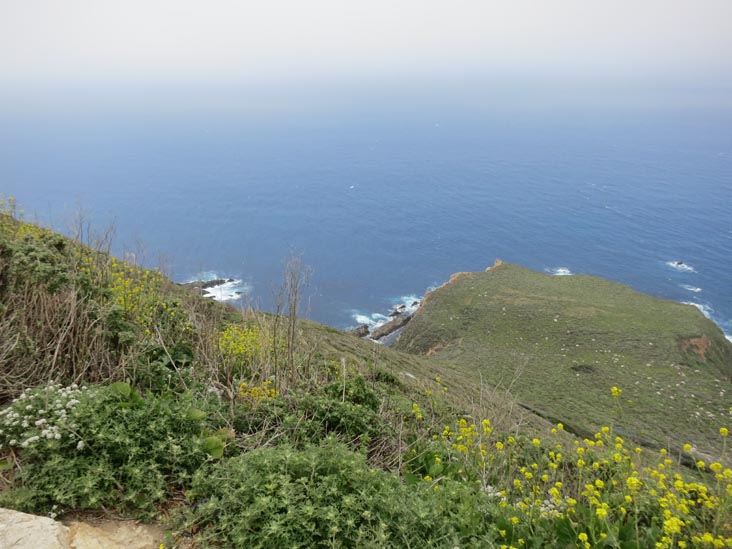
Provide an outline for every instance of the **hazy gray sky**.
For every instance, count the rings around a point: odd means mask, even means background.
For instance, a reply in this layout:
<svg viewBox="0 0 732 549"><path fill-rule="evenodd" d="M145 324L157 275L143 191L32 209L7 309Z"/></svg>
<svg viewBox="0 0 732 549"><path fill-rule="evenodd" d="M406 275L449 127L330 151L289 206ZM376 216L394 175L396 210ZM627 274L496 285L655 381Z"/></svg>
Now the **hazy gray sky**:
<svg viewBox="0 0 732 549"><path fill-rule="evenodd" d="M732 0L442 0L254 0L0 0L0 78L11 81L119 80L185 78L219 80L253 80L309 76L346 79L360 76L435 75L459 73L478 75L591 79L596 76L625 79L662 77L723 80L732 74Z"/></svg>

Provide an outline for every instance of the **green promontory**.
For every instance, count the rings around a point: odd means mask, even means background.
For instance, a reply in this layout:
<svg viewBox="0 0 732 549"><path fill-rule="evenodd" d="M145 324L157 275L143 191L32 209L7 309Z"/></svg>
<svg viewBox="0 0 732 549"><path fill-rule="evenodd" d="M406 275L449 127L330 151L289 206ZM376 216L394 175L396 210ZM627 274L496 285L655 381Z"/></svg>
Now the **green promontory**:
<svg viewBox="0 0 732 549"><path fill-rule="evenodd" d="M554 421L560 421L580 436L588 436L613 417L616 431L644 446L679 448L688 441L696 442L696 455L717 454L723 444L717 429L729 415L732 404L732 346L718 327L692 306L666 301L641 294L623 285L590 276L551 276L501 262L483 272L460 273L428 295L397 343L395 348L449 363L474 380L509 390L525 407ZM610 388L619 387L623 393L614 400Z"/></svg>

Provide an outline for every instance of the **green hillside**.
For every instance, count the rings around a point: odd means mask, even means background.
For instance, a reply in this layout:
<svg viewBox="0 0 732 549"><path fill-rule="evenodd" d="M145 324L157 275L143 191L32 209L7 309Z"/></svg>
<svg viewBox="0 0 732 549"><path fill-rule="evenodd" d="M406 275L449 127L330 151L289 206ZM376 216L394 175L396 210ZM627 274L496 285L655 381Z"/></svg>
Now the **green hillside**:
<svg viewBox="0 0 732 549"><path fill-rule="evenodd" d="M426 299L394 350L297 316L298 272L286 272L282 309L277 313L238 309L208 300L127 258L112 257L109 239L80 232L72 239L17 219L13 203L0 201L0 506L52 517L128 517L157 522L168 532L164 548L399 547L479 548L618 547L623 549L732 546L732 471L724 444L732 428L724 412L730 348L717 329L691 308L658 301L588 276L559 280L507 265L486 273L462 274ZM699 446L636 449L631 436L650 445L688 441ZM622 387L621 399L613 400L611 386ZM695 413L715 414L704 422Z"/></svg>
<svg viewBox="0 0 732 549"><path fill-rule="evenodd" d="M481 399L481 389L439 362L393 350L318 323L296 317L290 334L288 313L270 314L250 309L244 310L203 297L169 280L160 271L139 266L133 256L124 262L110 255L111 240L104 234L73 239L20 220L8 213L3 216L0 202L0 341L0 404L18 396L24 389L52 380L67 383L133 381L143 389L178 388L191 383L214 383L229 391L237 379L276 379L279 385L319 382L342 376L342 362L346 362L347 374L375 375L381 371L391 374L405 395L429 388L440 375L453 390L442 395L447 402L461 412L498 417L498 424L508 430L518 425L547 430L549 422L506 403L505 395L489 400Z"/></svg>
<svg viewBox="0 0 732 549"><path fill-rule="evenodd" d="M460 273L428 296L394 348L453 362L462 371L469 371L475 383L480 379L492 385L508 388L523 405L563 424L585 437L613 418L618 432L639 443L651 447L680 447L693 439L700 453L718 454L722 447L717 428L729 415L732 398L732 346L717 326L694 307L653 298L621 285L590 276L550 276L513 265L500 263L484 272ZM623 391L618 403L611 397L610 388L616 385Z"/></svg>

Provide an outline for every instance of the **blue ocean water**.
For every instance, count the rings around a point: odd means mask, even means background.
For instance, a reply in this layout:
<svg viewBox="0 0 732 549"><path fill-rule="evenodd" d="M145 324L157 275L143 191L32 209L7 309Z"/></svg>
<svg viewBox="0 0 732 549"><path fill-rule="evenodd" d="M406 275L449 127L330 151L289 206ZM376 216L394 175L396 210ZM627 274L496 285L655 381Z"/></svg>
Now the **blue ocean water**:
<svg viewBox="0 0 732 549"><path fill-rule="evenodd" d="M186 281L208 271L242 280L247 294L241 299L268 308L288 253L298 253L313 271L306 307L308 317L343 328L445 281L453 272L484 269L498 259L553 273L558 269L601 276L666 299L697 304L730 335L732 327L732 112L700 108L532 110L440 106L433 108L392 104L359 109L256 113L252 110L162 111L152 108L0 113L0 193L17 197L30 216L61 229L80 205L99 227L115 222L119 252L141 240L151 264L163 253L173 278Z"/></svg>

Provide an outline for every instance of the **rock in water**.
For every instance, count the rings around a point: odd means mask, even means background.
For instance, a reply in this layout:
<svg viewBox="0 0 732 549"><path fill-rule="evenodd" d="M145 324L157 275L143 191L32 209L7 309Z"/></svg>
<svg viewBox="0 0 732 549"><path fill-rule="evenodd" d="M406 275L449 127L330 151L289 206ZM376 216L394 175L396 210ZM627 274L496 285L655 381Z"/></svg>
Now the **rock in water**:
<svg viewBox="0 0 732 549"><path fill-rule="evenodd" d="M371 335L372 340L378 340L392 333L407 324L412 317L411 313L405 315L399 316L375 329Z"/></svg>
<svg viewBox="0 0 732 549"><path fill-rule="evenodd" d="M232 279L213 279L215 280L203 281L195 281L191 282L181 283L179 285L189 288L200 293L204 290L230 282L235 281Z"/></svg>

